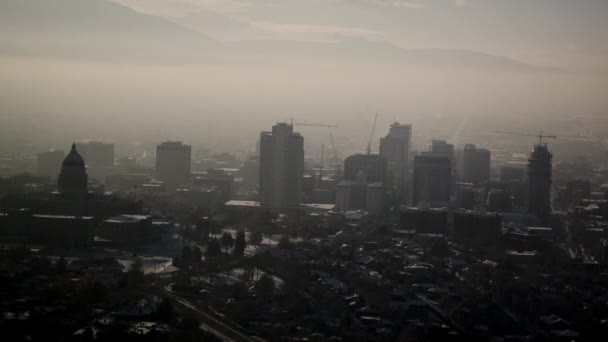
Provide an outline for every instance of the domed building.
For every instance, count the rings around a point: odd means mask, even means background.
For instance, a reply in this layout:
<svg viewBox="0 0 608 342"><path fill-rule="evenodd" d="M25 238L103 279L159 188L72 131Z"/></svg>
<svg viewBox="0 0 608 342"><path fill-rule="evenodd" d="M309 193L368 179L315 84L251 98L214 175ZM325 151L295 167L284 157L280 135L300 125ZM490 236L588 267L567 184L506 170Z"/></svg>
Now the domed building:
<svg viewBox="0 0 608 342"><path fill-rule="evenodd" d="M73 143L70 153L66 157L63 162L58 179L58 189L60 193L66 197L73 198L84 198L88 193L87 185L88 179L86 171L85 163L81 155L77 152L75 143Z"/></svg>

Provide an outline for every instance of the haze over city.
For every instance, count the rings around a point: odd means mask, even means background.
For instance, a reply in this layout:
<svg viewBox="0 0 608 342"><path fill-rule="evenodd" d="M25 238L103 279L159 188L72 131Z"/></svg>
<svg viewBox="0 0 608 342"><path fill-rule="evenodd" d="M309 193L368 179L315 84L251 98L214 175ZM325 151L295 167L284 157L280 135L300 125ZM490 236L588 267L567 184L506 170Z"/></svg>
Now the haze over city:
<svg viewBox="0 0 608 342"><path fill-rule="evenodd" d="M608 341L608 95L608 0L0 0L0 336L11 341Z"/></svg>

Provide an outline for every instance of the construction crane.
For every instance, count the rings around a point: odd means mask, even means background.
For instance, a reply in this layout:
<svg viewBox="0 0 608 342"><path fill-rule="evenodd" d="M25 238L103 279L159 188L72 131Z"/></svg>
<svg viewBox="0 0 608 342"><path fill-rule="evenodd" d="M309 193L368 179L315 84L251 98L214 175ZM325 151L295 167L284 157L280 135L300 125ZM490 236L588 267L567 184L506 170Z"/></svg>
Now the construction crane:
<svg viewBox="0 0 608 342"><path fill-rule="evenodd" d="M323 127L334 128L338 128L338 125L323 124L309 123L299 123L295 122L297 123L292 123L293 126L299 126L318 127Z"/></svg>
<svg viewBox="0 0 608 342"><path fill-rule="evenodd" d="M552 135L543 135L544 131L542 129L539 134L520 133L514 132L510 132L498 131L494 133L501 134L512 135L523 136L534 137L538 138L538 145L542 145L543 143L543 139L552 139L556 140L558 136Z"/></svg>
<svg viewBox="0 0 608 342"><path fill-rule="evenodd" d="M311 123L303 123L293 122L292 120L292 126L314 127L327 127L329 131L330 139L332 146L334 161L335 162L339 161L336 148L334 141L333 135L331 129L333 128L337 128L340 126L336 125L329 124Z"/></svg>
<svg viewBox="0 0 608 342"><path fill-rule="evenodd" d="M378 115L379 114L375 114L375 115L371 132L369 140L367 146L367 154L371 154L371 146L374 136L376 126Z"/></svg>

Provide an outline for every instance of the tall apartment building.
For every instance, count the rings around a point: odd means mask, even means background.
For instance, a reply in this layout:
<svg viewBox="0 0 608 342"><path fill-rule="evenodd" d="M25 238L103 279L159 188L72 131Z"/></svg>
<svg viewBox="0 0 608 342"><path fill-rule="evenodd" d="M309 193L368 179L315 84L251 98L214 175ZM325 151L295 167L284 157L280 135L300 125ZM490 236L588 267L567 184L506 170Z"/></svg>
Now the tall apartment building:
<svg viewBox="0 0 608 342"><path fill-rule="evenodd" d="M273 208L289 208L298 207L300 203L302 194L302 184L304 165L304 160L303 137L298 133L294 133L292 125L285 123L278 123L272 127L272 132L261 132L260 139L259 180L259 193L261 205Z"/></svg>
<svg viewBox="0 0 608 342"><path fill-rule="evenodd" d="M464 180L467 182L476 184L482 182L490 180L491 162L491 153L489 150L476 148L476 146L472 144L466 144L464 150L464 157L463 170Z"/></svg>
<svg viewBox="0 0 608 342"><path fill-rule="evenodd" d="M450 200L451 188L451 161L448 157L432 156L416 156L414 164L413 205L446 203Z"/></svg>
<svg viewBox="0 0 608 342"><path fill-rule="evenodd" d="M529 196L528 194L529 203L528 208L529 212L537 216L546 224L549 222L551 214L551 196L552 174L552 156L546 144L536 144L531 154L528 164L528 168Z"/></svg>
<svg viewBox="0 0 608 342"><path fill-rule="evenodd" d="M191 145L186 145L179 141L168 141L157 145L156 154L156 179L166 183L169 189L174 188L180 185L188 183L191 175Z"/></svg>
<svg viewBox="0 0 608 342"><path fill-rule="evenodd" d="M402 190L405 188L410 181L410 167L409 163L411 148L412 125L403 125L396 122L390 126L389 132L386 137L380 139L380 155L387 161L387 183L392 187L397 187Z"/></svg>

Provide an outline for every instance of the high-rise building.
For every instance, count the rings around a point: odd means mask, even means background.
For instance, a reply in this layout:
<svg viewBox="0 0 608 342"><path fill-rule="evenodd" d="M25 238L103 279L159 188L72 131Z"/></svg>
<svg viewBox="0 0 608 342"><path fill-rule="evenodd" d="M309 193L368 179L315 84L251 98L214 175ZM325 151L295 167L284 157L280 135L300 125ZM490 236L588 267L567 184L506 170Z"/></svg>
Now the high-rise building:
<svg viewBox="0 0 608 342"><path fill-rule="evenodd" d="M424 151L419 155L424 156L445 157L450 159L452 167L452 172L455 172L456 168L456 161L454 149L454 145L448 143L444 140L432 140L432 144L429 151Z"/></svg>
<svg viewBox="0 0 608 342"><path fill-rule="evenodd" d="M300 203L302 194L302 183L304 167L304 158L303 137L298 133L293 132L293 126L286 123L278 123L272 127L272 132L262 132L260 136L259 185L259 192L261 205L273 208L287 208L298 207Z"/></svg>
<svg viewBox="0 0 608 342"><path fill-rule="evenodd" d="M157 145L156 156L156 176L157 180L163 181L169 189L173 189L180 185L188 183L191 173L191 146L183 144L179 141L168 141Z"/></svg>
<svg viewBox="0 0 608 342"><path fill-rule="evenodd" d="M451 189L451 162L448 157L430 156L416 156L414 164L413 205L430 204L430 205L447 203L450 199Z"/></svg>
<svg viewBox="0 0 608 342"><path fill-rule="evenodd" d="M447 157L451 159L453 162L454 156L454 145L450 144L443 140L433 140L432 142L431 149L431 153L435 156Z"/></svg>
<svg viewBox="0 0 608 342"><path fill-rule="evenodd" d="M367 182L384 182L386 175L386 168L387 162L383 156L376 154L355 154L346 158L344 162L344 180L356 180L357 175L361 172L366 176Z"/></svg>
<svg viewBox="0 0 608 342"><path fill-rule="evenodd" d="M464 159L463 172L465 181L476 184L490 179L491 163L491 154L489 150L476 148L476 146L472 144L466 144L464 150Z"/></svg>
<svg viewBox="0 0 608 342"><path fill-rule="evenodd" d="M70 153L64 158L58 178L58 190L63 196L74 199L82 199L86 196L88 192L87 188L88 178L86 171L84 160L78 152L75 144L73 144Z"/></svg>
<svg viewBox="0 0 608 342"><path fill-rule="evenodd" d="M58 175L65 157L65 154L63 150L52 150L45 152L39 153L37 156L37 175L42 176L49 177L52 179L56 179L57 175Z"/></svg>
<svg viewBox="0 0 608 342"><path fill-rule="evenodd" d="M380 139L380 155L386 158L388 178L386 180L391 186L395 186L403 190L407 185L410 179L410 169L409 162L411 147L412 125L403 125L395 123L390 126L389 132L386 137Z"/></svg>
<svg viewBox="0 0 608 342"><path fill-rule="evenodd" d="M551 195L552 173L552 156L546 144L536 144L531 154L528 164L528 175L529 189L528 200L529 198L528 208L529 212L537 216L546 224L550 220L551 210Z"/></svg>
<svg viewBox="0 0 608 342"><path fill-rule="evenodd" d="M92 179L95 179L101 182L105 182L105 177L113 173L114 171L115 146L111 143L95 142L87 142L79 144L79 149L84 160L86 160L87 172Z"/></svg>

